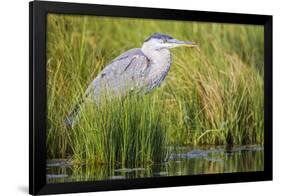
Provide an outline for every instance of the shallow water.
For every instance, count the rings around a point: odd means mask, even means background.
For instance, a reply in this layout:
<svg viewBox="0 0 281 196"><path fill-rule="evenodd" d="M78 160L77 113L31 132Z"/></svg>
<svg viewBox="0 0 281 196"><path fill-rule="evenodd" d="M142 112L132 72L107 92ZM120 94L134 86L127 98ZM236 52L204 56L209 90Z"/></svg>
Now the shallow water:
<svg viewBox="0 0 281 196"><path fill-rule="evenodd" d="M47 161L47 182L52 183L82 181L110 180L119 179L126 179L150 177L188 175L237 172L262 171L264 167L264 147L251 145L253 146L236 146L230 149L224 146L187 147L180 147L175 149L174 153L170 153L169 161L161 164L155 164L147 168L121 168L117 166L113 167L113 168L106 165L98 166L74 166L68 163L68 161L60 159L52 160Z"/></svg>

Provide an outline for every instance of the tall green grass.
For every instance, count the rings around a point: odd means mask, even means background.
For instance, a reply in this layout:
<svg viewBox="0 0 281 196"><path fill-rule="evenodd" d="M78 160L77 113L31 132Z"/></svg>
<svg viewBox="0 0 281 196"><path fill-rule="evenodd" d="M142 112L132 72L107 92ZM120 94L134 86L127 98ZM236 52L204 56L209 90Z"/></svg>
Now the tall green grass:
<svg viewBox="0 0 281 196"><path fill-rule="evenodd" d="M70 158L78 162L101 164L107 163L120 164L125 167L132 166L144 166L156 162L162 162L167 160L169 150L172 146L185 145L226 144L231 145L238 144L263 144L264 117L263 117L263 26L188 22L85 16L77 16L49 14L47 18L47 113L47 142L48 158ZM114 58L130 48L141 47L143 41L154 32L160 32L168 34L178 39L194 41L199 45L200 51L189 48L181 48L173 49L173 63L167 77L160 88L147 95L130 95L123 99L106 100L98 107L90 102L83 107L76 125L72 130L64 125L64 120L74 106L81 98L86 88L99 72Z"/></svg>
<svg viewBox="0 0 281 196"><path fill-rule="evenodd" d="M98 105L95 103L88 103L81 112L81 114L76 126L70 130L71 140L70 144L73 148L72 150L74 154L73 159L82 162L84 161L92 163L103 164L109 163L116 164L126 167L134 167L147 166L155 162L161 162L167 159L168 154L166 146L167 142L167 116L162 114L164 110L163 102L160 96L157 92L156 94L147 96L131 95L123 99L117 98L109 100L105 99Z"/></svg>

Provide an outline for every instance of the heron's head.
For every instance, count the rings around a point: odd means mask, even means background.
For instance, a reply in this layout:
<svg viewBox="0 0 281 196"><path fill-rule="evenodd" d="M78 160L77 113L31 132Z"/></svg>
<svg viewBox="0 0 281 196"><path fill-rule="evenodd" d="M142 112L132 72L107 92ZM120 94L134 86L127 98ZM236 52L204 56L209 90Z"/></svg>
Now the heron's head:
<svg viewBox="0 0 281 196"><path fill-rule="evenodd" d="M154 34L144 41L142 48L143 49L152 51L155 50L169 49L182 46L190 47L194 47L198 46L194 43L189 41L183 41L175 39L172 37L168 35L160 33L154 33Z"/></svg>

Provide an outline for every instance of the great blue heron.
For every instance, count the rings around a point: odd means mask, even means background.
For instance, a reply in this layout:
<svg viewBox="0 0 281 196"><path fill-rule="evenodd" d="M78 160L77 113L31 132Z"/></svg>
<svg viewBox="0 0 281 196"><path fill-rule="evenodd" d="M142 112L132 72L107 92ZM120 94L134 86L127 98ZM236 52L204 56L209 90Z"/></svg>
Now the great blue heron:
<svg viewBox="0 0 281 196"><path fill-rule="evenodd" d="M72 127L75 119L79 112L82 104L84 104L86 99L89 99L98 102L100 98L99 96L105 91L109 91L114 95L123 96L132 91L141 92L149 92L160 85L165 78L170 68L172 62L172 58L169 49L181 46L185 46L192 47L197 46L192 42L182 41L174 39L171 36L160 33L155 33L145 40L141 48L136 48L128 50L116 58L101 71L88 87L82 100L74 108L67 118L65 122L67 125Z"/></svg>

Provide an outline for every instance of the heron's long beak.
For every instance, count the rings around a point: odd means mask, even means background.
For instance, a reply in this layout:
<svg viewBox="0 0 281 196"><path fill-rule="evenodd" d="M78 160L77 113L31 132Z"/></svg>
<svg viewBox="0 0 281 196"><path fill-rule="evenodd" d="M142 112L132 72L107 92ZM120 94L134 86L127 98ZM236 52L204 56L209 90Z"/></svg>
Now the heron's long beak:
<svg viewBox="0 0 281 196"><path fill-rule="evenodd" d="M180 46L193 47L198 47L198 45L193 42L187 41L182 41L175 39L171 39L167 41L169 42L168 43L172 44L176 46Z"/></svg>

